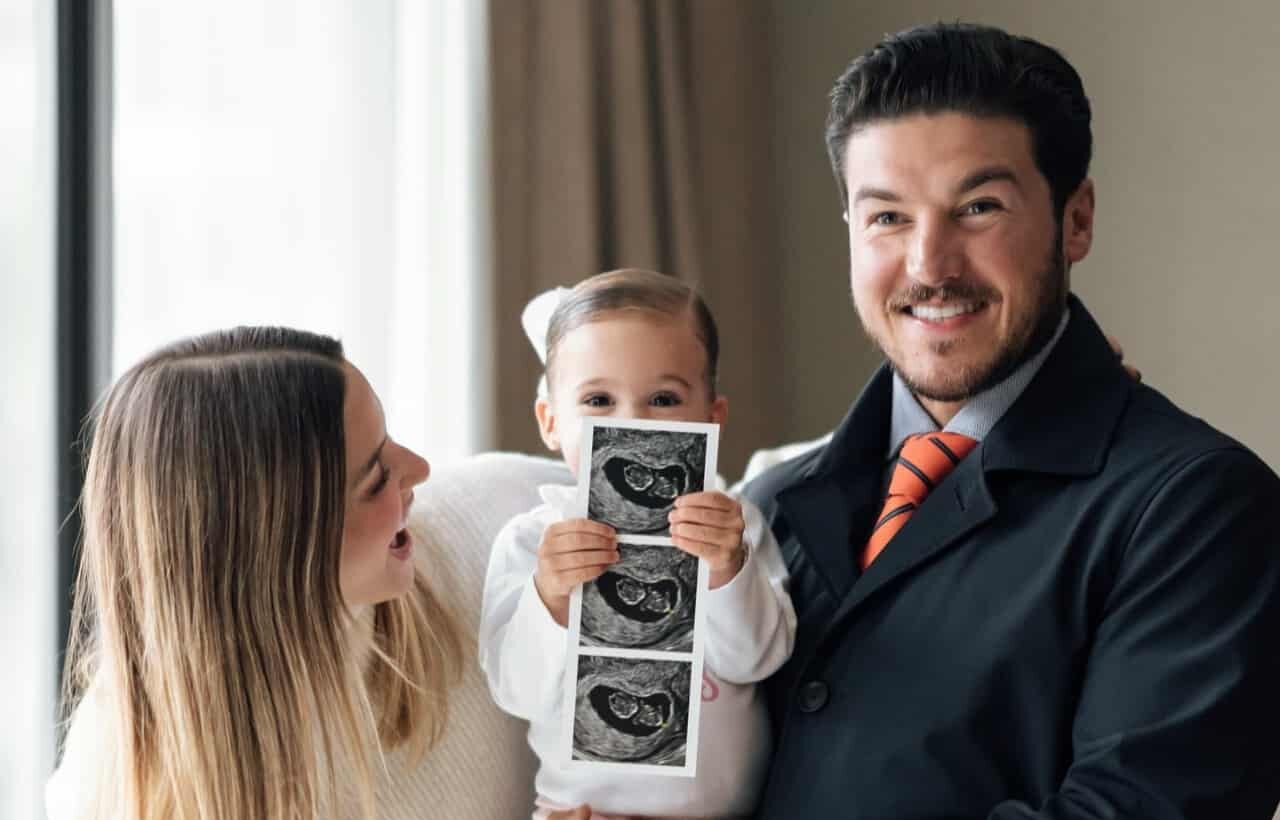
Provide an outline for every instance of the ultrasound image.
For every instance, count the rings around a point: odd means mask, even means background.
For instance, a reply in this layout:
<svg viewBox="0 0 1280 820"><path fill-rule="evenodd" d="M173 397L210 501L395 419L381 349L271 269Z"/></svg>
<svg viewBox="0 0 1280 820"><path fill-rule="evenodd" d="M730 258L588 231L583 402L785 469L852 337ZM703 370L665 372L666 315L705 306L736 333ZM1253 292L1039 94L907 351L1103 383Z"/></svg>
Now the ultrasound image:
<svg viewBox="0 0 1280 820"><path fill-rule="evenodd" d="M708 436L702 433L599 427L594 430L588 503L588 518L610 524L621 534L670 535L667 517L677 496L702 490Z"/></svg>
<svg viewBox="0 0 1280 820"><path fill-rule="evenodd" d="M688 724L691 665L687 662L581 656L579 660L573 736L573 758L581 760L680 767L685 765Z"/></svg>
<svg viewBox="0 0 1280 820"><path fill-rule="evenodd" d="M598 578L583 586L580 627L580 645L643 649L658 651L692 652L698 568L696 557L669 546L647 546L619 543L620 559Z"/></svg>

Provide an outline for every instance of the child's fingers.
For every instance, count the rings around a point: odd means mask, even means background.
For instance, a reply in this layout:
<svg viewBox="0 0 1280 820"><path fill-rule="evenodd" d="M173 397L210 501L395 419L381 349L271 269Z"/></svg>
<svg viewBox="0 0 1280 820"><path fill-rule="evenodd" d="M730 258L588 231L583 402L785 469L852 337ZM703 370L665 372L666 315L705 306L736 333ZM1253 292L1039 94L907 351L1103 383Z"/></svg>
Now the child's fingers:
<svg viewBox="0 0 1280 820"><path fill-rule="evenodd" d="M699 507L685 507L673 510L668 517L671 524L686 524L699 525L729 530L735 530L740 534L746 525L739 509L726 510L717 508Z"/></svg>
<svg viewBox="0 0 1280 820"><path fill-rule="evenodd" d="M677 510L681 509L695 507L720 510L733 510L740 509L740 504L733 498L721 492L715 491L703 491L679 496L676 500L674 505Z"/></svg>
<svg viewBox="0 0 1280 820"><path fill-rule="evenodd" d="M679 549L696 557L708 560L714 559L724 548L719 545L702 542L677 536L672 539L675 546Z"/></svg>
<svg viewBox="0 0 1280 820"><path fill-rule="evenodd" d="M687 522L681 522L672 525L671 530L673 540L678 537L693 541L714 545L731 547L736 545L741 541L742 531Z"/></svg>
<svg viewBox="0 0 1280 820"><path fill-rule="evenodd" d="M594 533L572 532L554 533L548 532L544 537L539 549L539 555L551 555L574 552L615 548L616 544L615 538L611 536L602 536Z"/></svg>
<svg viewBox="0 0 1280 820"><path fill-rule="evenodd" d="M616 538L616 531L609 525L583 518L561 520L548 525L544 533L544 540L554 537L572 533L579 533L585 535L591 535L611 539Z"/></svg>
<svg viewBox="0 0 1280 820"><path fill-rule="evenodd" d="M549 570L560 573L591 567L607 568L618 560L619 556L617 550L610 549L606 550L589 550L563 553L547 556L543 561Z"/></svg>
<svg viewBox="0 0 1280 820"><path fill-rule="evenodd" d="M558 586L560 594L567 595L578 585L597 579L608 568L604 566L592 566L554 574L554 584Z"/></svg>

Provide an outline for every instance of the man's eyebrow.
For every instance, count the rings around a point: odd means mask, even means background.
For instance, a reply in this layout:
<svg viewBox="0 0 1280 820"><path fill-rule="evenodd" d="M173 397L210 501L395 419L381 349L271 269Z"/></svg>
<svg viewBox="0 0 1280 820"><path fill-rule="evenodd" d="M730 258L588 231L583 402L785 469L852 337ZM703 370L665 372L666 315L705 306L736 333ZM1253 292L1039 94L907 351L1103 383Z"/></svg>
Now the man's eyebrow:
<svg viewBox="0 0 1280 820"><path fill-rule="evenodd" d="M901 197L895 193L886 189L865 186L861 186L855 193L851 203L851 207L856 205L866 199L876 199L891 202L901 202Z"/></svg>
<svg viewBox="0 0 1280 820"><path fill-rule="evenodd" d="M361 479L377 464L384 446L385 446L387 439L385 435L370 458L361 468L357 474L356 479L357 481Z"/></svg>
<svg viewBox="0 0 1280 820"><path fill-rule="evenodd" d="M1021 188L1020 182L1013 170L1005 166L991 166L977 170L965 177L955 189L957 195L966 193L991 182L1006 181L1018 188Z"/></svg>

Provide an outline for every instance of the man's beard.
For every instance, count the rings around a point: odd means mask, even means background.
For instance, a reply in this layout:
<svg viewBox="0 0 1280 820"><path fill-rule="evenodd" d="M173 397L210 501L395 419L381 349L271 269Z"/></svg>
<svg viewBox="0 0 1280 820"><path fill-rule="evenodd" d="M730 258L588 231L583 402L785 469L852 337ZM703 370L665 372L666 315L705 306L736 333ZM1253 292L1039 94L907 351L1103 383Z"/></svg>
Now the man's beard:
<svg viewBox="0 0 1280 820"><path fill-rule="evenodd" d="M913 379L906 371L902 362L894 360L884 343L873 334L864 319L863 327L868 336L884 353L894 371L915 396L928 400L950 403L966 401L1000 383L1025 362L1039 353L1054 335L1066 304L1068 288L1068 272L1060 232L1044 269L1035 282L1039 292L1039 300L1032 313L1012 328L1008 342L991 362L974 365L957 364L941 383L925 384ZM999 293L962 281L935 287L914 285L890 298L889 307L895 312L905 305L937 300L950 301L982 301L991 306L1000 303ZM934 354L945 355L956 347L956 342L948 340L931 345Z"/></svg>

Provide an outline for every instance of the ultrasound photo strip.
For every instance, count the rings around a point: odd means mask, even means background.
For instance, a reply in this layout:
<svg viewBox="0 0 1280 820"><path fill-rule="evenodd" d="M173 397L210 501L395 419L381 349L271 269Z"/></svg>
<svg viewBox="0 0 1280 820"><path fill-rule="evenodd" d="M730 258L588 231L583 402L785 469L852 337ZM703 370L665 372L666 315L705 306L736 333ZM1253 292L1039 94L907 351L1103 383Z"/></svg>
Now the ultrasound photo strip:
<svg viewBox="0 0 1280 820"><path fill-rule="evenodd" d="M671 422L593 420L585 420L579 470L579 501L584 516L613 526L619 534L638 544L672 544L667 517L677 497L715 486L715 466L718 443L718 425Z"/></svg>
<svg viewBox="0 0 1280 820"><path fill-rule="evenodd" d="M679 776L695 776L703 662L704 607L698 606L708 588L709 572L704 563L673 546L666 520L677 496L715 486L718 425L592 419L584 425L577 514L607 523L619 530L619 560L597 579L574 591L570 603L562 759L568 768Z"/></svg>

